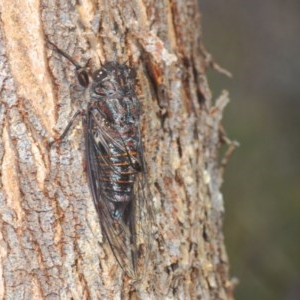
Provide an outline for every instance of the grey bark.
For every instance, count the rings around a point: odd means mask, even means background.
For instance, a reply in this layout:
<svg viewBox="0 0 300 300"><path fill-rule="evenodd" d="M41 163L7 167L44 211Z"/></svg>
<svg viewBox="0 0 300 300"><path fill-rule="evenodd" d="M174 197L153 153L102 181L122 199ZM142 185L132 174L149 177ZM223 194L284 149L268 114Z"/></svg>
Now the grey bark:
<svg viewBox="0 0 300 300"><path fill-rule="evenodd" d="M1 14L0 43L0 85L1 105L0 112L1 158L0 227L0 299L230 299L232 291L222 230L224 210L221 190L222 174L218 159L221 142L219 129L224 107L228 101L227 93L223 94L214 102L211 96L205 73L208 66L213 64L202 45L199 9L195 0L155 1L151 0L123 1L16 1L2 0L0 4ZM150 262L144 280L136 283L122 272L102 235L89 190L85 169L84 146L80 121L63 143L49 149L48 142L58 137L76 110L85 106L86 98L76 79L73 66L53 52L45 43L47 37L83 65L91 57L91 69L99 68L101 62L114 59L134 66L138 73L138 93L143 106L142 133L148 170L149 185L153 196L157 234L152 238L155 254Z"/></svg>

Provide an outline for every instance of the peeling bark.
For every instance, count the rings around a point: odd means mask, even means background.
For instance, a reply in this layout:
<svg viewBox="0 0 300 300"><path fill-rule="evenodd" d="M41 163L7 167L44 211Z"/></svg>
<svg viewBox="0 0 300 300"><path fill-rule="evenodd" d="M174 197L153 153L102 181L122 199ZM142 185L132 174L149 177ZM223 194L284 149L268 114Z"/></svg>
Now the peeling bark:
<svg viewBox="0 0 300 300"><path fill-rule="evenodd" d="M155 1L151 0L125 1L12 1L4 0L0 3L1 15L0 42L0 93L1 97L0 118L0 132L2 141L0 149L1 168L0 253L0 299L232 299L228 270L228 262L224 245L222 227L224 209L221 191L222 175L218 160L218 154L221 142L219 129L223 110L228 101L226 92L213 104L205 73L211 62L201 43L200 18L196 0ZM123 274L102 235L89 190L84 165L84 149L81 122L61 144L49 149L48 142L60 134L76 110L85 107L86 98L76 79L73 66L46 46L47 37L83 65L91 57L91 69L99 68L101 62L109 60L126 61L137 69L139 82L138 87L143 109L142 131L150 185L156 214L158 233L153 239L154 256L149 264L147 274L142 282L135 282Z"/></svg>

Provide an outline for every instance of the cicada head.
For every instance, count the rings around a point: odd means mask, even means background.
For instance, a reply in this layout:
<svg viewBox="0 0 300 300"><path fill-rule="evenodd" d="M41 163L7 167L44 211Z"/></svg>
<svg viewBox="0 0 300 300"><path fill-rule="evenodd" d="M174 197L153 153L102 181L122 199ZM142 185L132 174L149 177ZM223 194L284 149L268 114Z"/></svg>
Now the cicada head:
<svg viewBox="0 0 300 300"><path fill-rule="evenodd" d="M92 92L102 97L122 96L126 96L134 93L134 89L136 78L136 73L135 69L131 68L126 65L111 61L104 64L101 69L95 71L93 75L93 81Z"/></svg>

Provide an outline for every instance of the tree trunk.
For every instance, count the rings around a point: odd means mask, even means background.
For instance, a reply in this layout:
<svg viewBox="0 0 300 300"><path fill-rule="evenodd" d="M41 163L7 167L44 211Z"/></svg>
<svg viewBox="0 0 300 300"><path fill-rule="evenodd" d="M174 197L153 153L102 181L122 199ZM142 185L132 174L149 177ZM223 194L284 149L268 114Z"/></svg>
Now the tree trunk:
<svg viewBox="0 0 300 300"><path fill-rule="evenodd" d="M222 174L218 159L218 152L221 144L220 125L223 109L229 99L225 93L213 104L205 73L211 62L201 43L201 32L199 12L196 0L155 1L151 0L121 1L21 1L1 0L0 61L1 65L0 82L1 89L0 128L2 142L0 150L1 166L1 226L0 299L230 299L232 290L228 273L228 265L222 230L224 208L221 190ZM147 168L147 178L153 198L157 234L153 238L153 255L143 280L137 282L126 276L117 263L101 231L89 189L85 170L84 143L81 123L77 122L63 142L49 147L48 142L59 136L77 109L85 107L87 99L75 76L74 67L46 44L46 39L51 40L83 66L91 57L90 68L95 70L105 61L112 60L136 67L139 82L137 90L143 108L142 133Z"/></svg>

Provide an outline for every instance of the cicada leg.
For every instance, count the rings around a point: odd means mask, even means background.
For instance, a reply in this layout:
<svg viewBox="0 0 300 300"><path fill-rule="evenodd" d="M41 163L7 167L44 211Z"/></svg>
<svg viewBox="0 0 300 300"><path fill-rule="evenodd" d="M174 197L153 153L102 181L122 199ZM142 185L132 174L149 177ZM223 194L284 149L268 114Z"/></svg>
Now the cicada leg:
<svg viewBox="0 0 300 300"><path fill-rule="evenodd" d="M58 143L62 141L65 137L76 120L79 115L82 116L85 114L85 110L81 109L74 114L74 115L69 122L67 126L63 132L59 137L54 139L54 141L50 142L49 145L51 148L54 143L58 142Z"/></svg>

